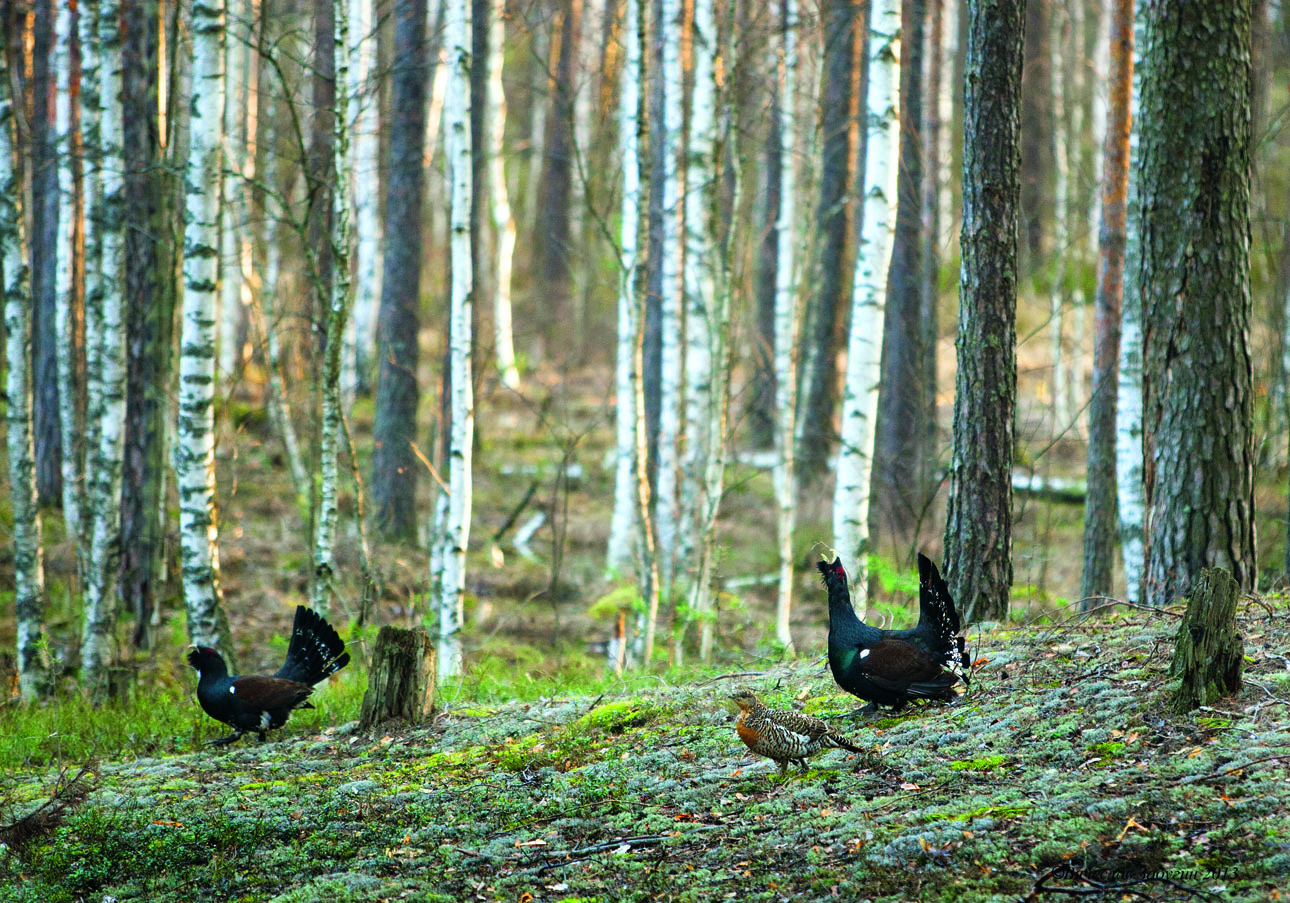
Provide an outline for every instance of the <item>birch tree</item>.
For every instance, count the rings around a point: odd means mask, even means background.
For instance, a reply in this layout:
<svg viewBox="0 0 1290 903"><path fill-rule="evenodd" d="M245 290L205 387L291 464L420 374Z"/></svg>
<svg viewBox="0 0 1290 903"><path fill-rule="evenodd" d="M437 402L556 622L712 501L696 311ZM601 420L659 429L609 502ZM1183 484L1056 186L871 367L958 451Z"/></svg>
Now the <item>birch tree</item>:
<svg viewBox="0 0 1290 903"><path fill-rule="evenodd" d="M183 316L180 342L178 424L175 458L178 492L183 591L190 642L196 645L231 650L222 614L215 496L214 415L216 375L215 338L220 269L220 198L225 90L223 49L225 16L223 5L194 1L188 9L192 46L189 145L186 173L186 196Z"/></svg>
<svg viewBox="0 0 1290 903"><path fill-rule="evenodd" d="M321 420L319 436L319 491L313 543L313 578L311 584L311 605L325 615L328 611L334 572L334 542L337 518L338 457L342 416L340 382L344 331L349 310L351 209L347 201L349 194L349 138L348 93L343 87L334 92L335 104L332 139L331 229L328 238L331 256L325 348L321 377ZM347 85L349 34L346 0L332 0L334 16L333 54L336 85Z"/></svg>
<svg viewBox="0 0 1290 903"><path fill-rule="evenodd" d="M687 437L682 495L685 513L684 540L678 544L678 561L694 562L688 589L689 606L700 621L700 658L709 659L713 642L712 597L711 587L716 523L724 474L728 360L728 277L725 250L718 234L722 224L719 183L721 167L718 138L721 95L717 83L717 72L727 61L720 59L714 0L697 0L693 6L691 115L684 173L684 225L685 369ZM677 642L676 658L682 653Z"/></svg>
<svg viewBox="0 0 1290 903"><path fill-rule="evenodd" d="M491 218L497 238L496 245L494 308L494 335L496 364L502 384L513 391L520 387L520 375L516 363L513 338L511 290L512 267L516 240L516 224L510 204L505 171L504 140L506 120L506 103L502 75L505 45L506 0L492 0L492 15L489 25L489 49L487 94L488 150L488 188L491 201Z"/></svg>
<svg viewBox="0 0 1290 903"><path fill-rule="evenodd" d="M638 0L626 0L623 15L623 42L626 58L621 77L617 119L622 183L615 381L616 410L615 479L614 503L608 543L606 569L611 575L624 573L632 559L632 541L637 522L636 467L645 468L645 461L636 460L636 433L638 422L636 403L636 385L639 375L635 368L637 339L640 325L639 305L635 291L641 196L639 132L643 119L641 84L643 72L640 38L640 9ZM499 276L499 295L502 282Z"/></svg>
<svg viewBox="0 0 1290 903"><path fill-rule="evenodd" d="M888 275L896 210L900 117L899 104L900 0L878 0L872 5L868 49L869 66L862 233L857 258L842 414L841 442L833 507L834 549L855 569L856 604L862 603L867 580L868 507L881 367L881 353Z"/></svg>
<svg viewBox="0 0 1290 903"><path fill-rule="evenodd" d="M232 381L242 361L242 349L238 341L240 328L245 319L249 296L243 277L250 272L251 237L243 188L244 180L255 180L254 154L247 151L247 106L249 73L247 39L238 33L237 26L250 22L250 2L246 0L224 0L224 35L222 39L224 99L222 132L226 162L221 179L219 246L219 292L216 309L218 340L217 376Z"/></svg>
<svg viewBox="0 0 1290 903"><path fill-rule="evenodd" d="M58 394L61 446L61 497L66 534L76 542L78 565L82 563L83 540L80 501L83 490L80 432L77 425L77 360L76 321L73 255L78 226L76 214L73 162L73 133L72 58L73 28L70 2L58 5L54 65L56 81L56 132L60 151L56 154L59 233L57 239L54 295L57 337L56 353L59 390Z"/></svg>
<svg viewBox="0 0 1290 903"><path fill-rule="evenodd" d="M679 493L680 460L679 456L682 433L683 299L682 264L681 179L677 158L683 123L684 74L680 53L683 29L683 4L678 0L663 0L658 27L663 56L660 74L665 94L662 122L650 144L661 157L662 173L660 181L662 204L660 255L661 281L661 363L655 515L661 581L660 594L671 600L676 580L677 554L681 515ZM643 656L646 667L652 659L659 598L651 598L646 618Z"/></svg>
<svg viewBox="0 0 1290 903"><path fill-rule="evenodd" d="M348 87L353 113L353 197L356 234L353 314L347 340L351 347L346 350L344 373L349 375L342 389L347 396L368 391L371 384L379 302L383 289L382 248L385 225L380 216L379 167L380 137L379 92L369 86L376 62L377 41L373 26L374 0L349 0L351 28L350 63ZM424 132L424 103L420 118ZM418 47L417 53L425 55L425 47ZM393 108L397 115L403 112L396 104ZM425 16L422 9L422 36Z"/></svg>
<svg viewBox="0 0 1290 903"><path fill-rule="evenodd" d="M43 622L45 598L41 518L37 502L35 478L31 366L32 302L23 201L19 175L15 168L14 111L10 90L12 73L7 65L0 66L0 266L3 277L7 372L5 385L9 482L13 522L12 536L19 686L23 698L29 701L48 692L49 666Z"/></svg>
<svg viewBox="0 0 1290 903"><path fill-rule="evenodd" d="M1116 440L1116 470L1118 529L1126 581L1126 600L1136 603L1142 600L1145 567L1146 505L1143 464L1143 409L1142 386L1143 367L1142 308L1136 265L1139 255L1139 212L1137 180L1130 177L1127 190L1126 257L1121 316L1121 338L1115 424ZM1138 170L1138 144L1141 127L1139 112L1143 15L1135 15L1133 51L1135 55L1130 108L1129 168L1131 173Z"/></svg>
<svg viewBox="0 0 1290 903"><path fill-rule="evenodd" d="M797 232L796 201L796 89L799 61L797 43L798 13L797 0L780 0L781 29L777 64L780 156L779 214L775 227L776 256L774 372L777 398L775 433L776 463L773 476L776 511L776 537L779 563L776 611L776 638L789 652L794 648L790 627L793 579L793 553L792 542L796 513L794 440L797 405L798 336L800 324L795 246Z"/></svg>
<svg viewBox="0 0 1290 903"><path fill-rule="evenodd" d="M471 309L473 284L470 214L472 190L470 110L471 22L468 2L448 2L445 41L448 52L449 73L444 112L446 133L445 148L450 177L450 249L451 263L449 321L450 407L448 449L448 491L440 503L441 517L435 532L438 571L431 574L438 593L439 623L438 674L442 680L460 673L462 666L462 631L466 557L471 515L473 422Z"/></svg>
<svg viewBox="0 0 1290 903"><path fill-rule="evenodd" d="M91 344L87 370L87 432L92 438L87 450L86 510L89 552L84 585L84 624L82 636L82 682L93 698L102 699L106 693L117 607L114 589L113 549L118 540L125 406L125 354L120 252L122 245L120 206L122 183L120 161L122 136L119 10L117 0L100 0L81 9L83 72L98 76L82 85L87 153L86 270L86 330Z"/></svg>

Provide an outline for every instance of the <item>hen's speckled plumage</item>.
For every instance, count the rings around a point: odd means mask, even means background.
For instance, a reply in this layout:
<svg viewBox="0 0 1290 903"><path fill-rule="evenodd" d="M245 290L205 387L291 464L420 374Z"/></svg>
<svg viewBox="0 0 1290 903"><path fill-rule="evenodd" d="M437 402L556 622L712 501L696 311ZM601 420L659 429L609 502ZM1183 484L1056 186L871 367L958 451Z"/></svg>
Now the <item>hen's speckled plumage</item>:
<svg viewBox="0 0 1290 903"><path fill-rule="evenodd" d="M736 724L737 733L751 751L758 755L772 759L778 764L780 774L784 775L790 762L796 763L804 772L807 758L827 748L840 748L855 752L861 751L851 740L835 731L823 720L804 713L769 708L758 700L752 690L740 690L729 697L741 708Z"/></svg>

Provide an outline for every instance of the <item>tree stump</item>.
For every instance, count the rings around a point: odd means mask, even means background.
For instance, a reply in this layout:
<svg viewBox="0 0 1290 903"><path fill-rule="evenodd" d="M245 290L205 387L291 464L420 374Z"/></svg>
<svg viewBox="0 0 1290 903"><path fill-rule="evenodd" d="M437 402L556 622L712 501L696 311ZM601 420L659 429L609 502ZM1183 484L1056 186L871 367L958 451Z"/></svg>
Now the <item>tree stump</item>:
<svg viewBox="0 0 1290 903"><path fill-rule="evenodd" d="M1185 615L1179 629L1169 676L1180 680L1171 700L1174 710L1181 714L1236 693L1242 686L1243 642L1235 627L1235 610L1239 587L1230 573L1220 567L1203 569L1192 590Z"/></svg>
<svg viewBox="0 0 1290 903"><path fill-rule="evenodd" d="M424 628L404 629L386 625L381 628L374 647L369 668L369 684L362 702L360 728L366 730L388 719L396 718L415 724L428 720L433 715L436 666L435 648Z"/></svg>

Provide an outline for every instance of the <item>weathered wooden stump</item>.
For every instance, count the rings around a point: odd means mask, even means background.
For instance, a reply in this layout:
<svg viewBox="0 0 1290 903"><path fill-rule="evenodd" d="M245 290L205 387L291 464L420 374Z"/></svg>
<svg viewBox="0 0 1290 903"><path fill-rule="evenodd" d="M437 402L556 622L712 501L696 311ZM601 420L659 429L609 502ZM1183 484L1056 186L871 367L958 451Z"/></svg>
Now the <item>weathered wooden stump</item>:
<svg viewBox="0 0 1290 903"><path fill-rule="evenodd" d="M1223 697L1235 694L1242 686L1243 644L1234 624L1238 585L1229 572L1221 568L1203 569L1190 594L1185 615L1179 629L1169 675L1180 681L1173 694L1172 705L1176 712L1185 713Z"/></svg>
<svg viewBox="0 0 1290 903"><path fill-rule="evenodd" d="M430 719L434 705L436 662L434 646L424 628L403 629L387 625L381 628L374 647L369 668L369 683L362 704L359 728L368 729L388 719L396 718L415 724Z"/></svg>

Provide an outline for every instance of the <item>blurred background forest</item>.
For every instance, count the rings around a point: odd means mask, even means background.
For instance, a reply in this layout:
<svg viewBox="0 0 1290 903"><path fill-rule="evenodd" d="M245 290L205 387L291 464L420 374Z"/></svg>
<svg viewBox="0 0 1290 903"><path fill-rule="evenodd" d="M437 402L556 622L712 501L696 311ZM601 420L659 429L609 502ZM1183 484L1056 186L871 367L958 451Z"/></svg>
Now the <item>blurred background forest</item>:
<svg viewBox="0 0 1290 903"><path fill-rule="evenodd" d="M298 602L323 607L348 638L382 623L443 625L442 532L454 457L452 372L470 375L469 540L457 604L464 618L461 672L442 688L450 694L545 691L612 673L649 605L636 528L616 525L618 461L668 445L668 358L686 350L686 374L712 373L719 388L689 401L690 447L705 443L719 469L709 542L695 529L706 603L683 591L663 597L654 659L678 666L694 653L722 667L823 648L826 609L811 563L834 548L835 475L849 331L868 328L883 363L867 540L871 617L907 623L914 551L941 558L954 400L967 2L908 0L899 5L899 129L885 326L854 322L867 136L873 134L870 15L893 5L836 0L689 4L606 0L352 0L228 0L218 53L222 103L200 119L204 28L187 5L161 0L53 4L3 0L6 72L30 275L33 478L42 528L44 653L56 676L80 672L92 611L114 610L94 658L112 675L142 669L149 683L177 687L189 679L178 649L197 636L185 536L209 537L210 633L250 672L281 656L268 647ZM1116 1L1027 0L1022 79L1011 618L1039 618L1080 600L1103 165ZM1286 564L1290 266L1290 7L1282 0L1253 2L1250 313L1259 589L1282 585ZM693 265L707 273L727 308L701 340L669 335L665 299ZM183 456L205 440L183 417L210 408L216 536L187 515ZM781 604L777 437L786 407L795 414L796 505L789 549L792 608ZM17 540L0 544L0 663L16 691L20 634ZM219 240L193 243L194 147L223 149L204 196L218 198ZM114 294L122 336L120 409L106 415L94 388ZM124 491L98 486L100 425L115 416L124 427ZM777 362L777 305L787 292L795 320L794 401L785 402ZM703 220L709 242L668 265L666 211L685 206L684 242ZM704 190L667 195L672 125ZM203 349L213 368L209 402L185 406L184 363ZM210 295L204 342L190 343L184 287ZM639 388L641 435L617 433L624 384ZM638 192L638 254L624 257L625 198ZM465 150L469 216L454 188L453 154ZM19 532L25 508L0 498L0 530ZM640 351L636 382L617 381L615 363ZM472 370L452 369L465 322ZM328 516L335 517L330 561L317 557ZM706 12L714 32L680 27ZM1119 563L1107 593L1127 595ZM333 390L344 422L327 426Z"/></svg>

